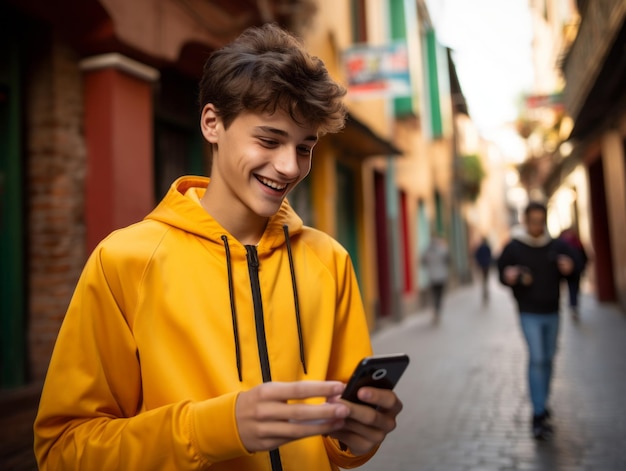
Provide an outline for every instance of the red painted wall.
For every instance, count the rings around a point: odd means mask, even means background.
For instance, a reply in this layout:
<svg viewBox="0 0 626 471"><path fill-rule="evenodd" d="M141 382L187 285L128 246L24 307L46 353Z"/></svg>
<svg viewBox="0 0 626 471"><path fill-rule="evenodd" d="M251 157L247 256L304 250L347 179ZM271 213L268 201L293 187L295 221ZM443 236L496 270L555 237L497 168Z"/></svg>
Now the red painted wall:
<svg viewBox="0 0 626 471"><path fill-rule="evenodd" d="M111 231L141 220L154 207L153 148L153 113L151 84L112 68L86 71L84 85L85 109L85 134L87 150L86 203L87 248L90 252Z"/></svg>
<svg viewBox="0 0 626 471"><path fill-rule="evenodd" d="M615 282L613 274L612 259L612 253L609 235L608 216L604 183L604 175L602 159L598 159L589 166L590 201L592 221L591 227L594 251L594 264L595 268L597 297L600 302L611 302L616 300Z"/></svg>
<svg viewBox="0 0 626 471"><path fill-rule="evenodd" d="M408 214L408 207L407 196L405 192L401 190L400 195L400 210L401 232L401 238L403 250L403 257L402 261L403 271L403 292L407 294L411 293L414 285L413 276L414 267L413 266L413 260L412 245L411 241Z"/></svg>
<svg viewBox="0 0 626 471"><path fill-rule="evenodd" d="M380 301L380 316L385 317L391 315L392 295L390 265L389 241L385 184L385 176L381 173L375 171L374 178L375 202L376 236L376 245L378 273L377 272Z"/></svg>

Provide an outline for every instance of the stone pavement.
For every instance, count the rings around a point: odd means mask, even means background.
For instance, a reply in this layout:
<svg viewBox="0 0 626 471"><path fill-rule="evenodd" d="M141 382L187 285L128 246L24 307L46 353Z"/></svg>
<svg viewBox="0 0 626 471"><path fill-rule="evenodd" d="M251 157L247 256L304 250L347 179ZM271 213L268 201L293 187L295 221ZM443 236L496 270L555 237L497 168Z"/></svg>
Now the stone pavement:
<svg viewBox="0 0 626 471"><path fill-rule="evenodd" d="M446 295L441 323L433 325L428 311L419 312L374 334L374 350L378 353L407 352L411 357L411 364L396 389L405 406L396 429L387 439L375 457L360 470L367 471L626 471L626 316L613 305L598 304L592 297L583 295L581 302L581 321L576 325L564 309L552 388L551 404L555 434L550 442L538 442L531 438L529 431L530 406L527 398L526 367L526 352L509 291L498 283L494 275L491 281L491 302L483 307L478 285L461 287Z"/></svg>

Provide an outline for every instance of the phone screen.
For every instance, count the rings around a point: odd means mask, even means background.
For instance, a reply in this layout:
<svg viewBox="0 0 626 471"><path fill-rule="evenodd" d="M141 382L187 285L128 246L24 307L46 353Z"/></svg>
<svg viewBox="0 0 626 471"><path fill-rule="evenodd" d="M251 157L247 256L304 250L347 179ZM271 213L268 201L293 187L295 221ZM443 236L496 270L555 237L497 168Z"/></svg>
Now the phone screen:
<svg viewBox="0 0 626 471"><path fill-rule="evenodd" d="M409 358L407 354L384 354L364 358L357 366L346 387L341 397L346 400L356 403L370 405L361 401L357 397L357 392L361 387L368 386L385 389L393 389L408 366Z"/></svg>

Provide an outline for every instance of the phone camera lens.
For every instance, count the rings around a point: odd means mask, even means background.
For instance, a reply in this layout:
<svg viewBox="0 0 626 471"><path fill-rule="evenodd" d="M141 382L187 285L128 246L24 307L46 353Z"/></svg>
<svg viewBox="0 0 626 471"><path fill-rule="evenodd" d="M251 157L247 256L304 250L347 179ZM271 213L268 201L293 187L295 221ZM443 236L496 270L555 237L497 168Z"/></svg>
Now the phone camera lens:
<svg viewBox="0 0 626 471"><path fill-rule="evenodd" d="M372 378L375 380L379 380L383 379L386 375L387 374L387 370L383 368L381 368L377 370L372 374Z"/></svg>

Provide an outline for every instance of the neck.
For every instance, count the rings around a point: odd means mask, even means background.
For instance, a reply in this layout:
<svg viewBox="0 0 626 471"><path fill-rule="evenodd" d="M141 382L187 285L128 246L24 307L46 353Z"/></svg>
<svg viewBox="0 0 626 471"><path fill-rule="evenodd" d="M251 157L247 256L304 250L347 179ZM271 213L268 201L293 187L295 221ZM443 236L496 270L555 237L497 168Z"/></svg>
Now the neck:
<svg viewBox="0 0 626 471"><path fill-rule="evenodd" d="M210 184L200 201L203 208L225 229L236 239L241 243L245 245L257 245L259 242L265 230L269 218L260 217L256 214L252 214L244 208L238 209L226 206L218 201L218 198L210 198L210 190L211 186Z"/></svg>

